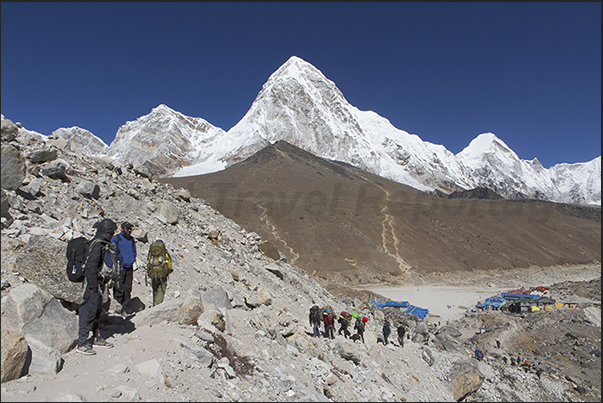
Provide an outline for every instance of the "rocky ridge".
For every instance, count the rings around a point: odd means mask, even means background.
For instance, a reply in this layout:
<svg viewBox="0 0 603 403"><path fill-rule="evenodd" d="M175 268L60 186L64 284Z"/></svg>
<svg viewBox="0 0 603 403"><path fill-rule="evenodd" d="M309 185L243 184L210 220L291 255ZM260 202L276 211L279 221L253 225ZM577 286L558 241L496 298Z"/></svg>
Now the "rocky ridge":
<svg viewBox="0 0 603 403"><path fill-rule="evenodd" d="M473 393L490 401L514 400L519 396L525 400L600 401L600 386L583 384L575 377L569 380L554 371L540 374L520 371L492 359L480 362L471 358L474 343L462 334L478 330L477 323L468 318L462 333L455 322L436 329L413 316L373 308L366 298L336 298L279 254L268 258L266 244L258 235L245 230L184 190L151 180L145 172L107 158L85 156L72 151L61 142L45 142L23 134L18 127L2 126L2 401L393 401L435 401L470 400ZM150 287L144 285L144 271L136 270L133 295L139 297L139 305L125 318L115 313L115 303L110 299L101 330L104 336L116 344L113 350L99 350L93 357L78 355L73 349L77 331L77 316L73 309L80 295L66 280L64 251L68 240L80 235L94 236L94 223L105 217L134 223L138 242L138 263L142 268L150 242L157 238L164 239L174 259L175 271L169 281L166 302L151 309ZM365 344L337 336L334 340L311 337L306 312L313 304L333 306L337 310L355 311L369 318ZM384 317L408 327L408 340L402 349L393 342L386 346L376 343ZM568 317L589 326L582 309L564 312ZM7 371L12 368L17 374L14 380ZM19 371L19 361L27 374Z"/></svg>

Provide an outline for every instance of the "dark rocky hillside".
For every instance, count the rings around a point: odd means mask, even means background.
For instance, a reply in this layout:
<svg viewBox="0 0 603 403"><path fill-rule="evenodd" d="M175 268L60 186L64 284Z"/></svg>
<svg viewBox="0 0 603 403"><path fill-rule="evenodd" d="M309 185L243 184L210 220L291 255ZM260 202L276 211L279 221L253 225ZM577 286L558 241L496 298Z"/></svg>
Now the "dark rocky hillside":
<svg viewBox="0 0 603 403"><path fill-rule="evenodd" d="M290 261L318 279L324 284L350 285L377 282L403 283L431 273L456 273L584 263L599 261L601 254L600 208L579 207L547 202L494 199L441 198L368 173L344 163L321 159L281 140L265 148L249 158L222 171L201 176L160 179L177 187L183 187L205 200L221 213L273 243Z"/></svg>

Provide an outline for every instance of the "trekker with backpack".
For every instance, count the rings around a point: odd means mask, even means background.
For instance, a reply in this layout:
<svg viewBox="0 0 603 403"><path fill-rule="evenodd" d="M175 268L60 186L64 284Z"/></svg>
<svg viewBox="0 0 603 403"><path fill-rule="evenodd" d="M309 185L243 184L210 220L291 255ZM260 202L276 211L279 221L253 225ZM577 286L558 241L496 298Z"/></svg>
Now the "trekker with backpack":
<svg viewBox="0 0 603 403"><path fill-rule="evenodd" d="M162 239L158 239L150 245L147 261L147 274L151 279L151 284L153 292L153 306L160 305L163 301L167 286L168 277L173 271L171 258L166 248L165 244Z"/></svg>
<svg viewBox="0 0 603 403"><path fill-rule="evenodd" d="M361 339L364 344L365 342L364 338L365 322L367 321L363 320L367 317L357 317L355 323L354 328L356 331L356 338L354 338L354 342L357 339Z"/></svg>
<svg viewBox="0 0 603 403"><path fill-rule="evenodd" d="M332 339L334 339L334 321L332 313L323 312L323 322L325 329L326 337Z"/></svg>
<svg viewBox="0 0 603 403"><path fill-rule="evenodd" d="M388 338L391 332L390 324L388 320L384 320L383 329L382 328L383 333L384 345L387 345L388 343Z"/></svg>
<svg viewBox="0 0 603 403"><path fill-rule="evenodd" d="M134 239L131 235L133 226L130 222L125 221L121 226L121 233L114 236L111 240L117 247L117 258L121 266L118 279L113 289L113 294L116 301L121 305L120 312L123 316L127 314L127 305L131 298L133 275L135 268L137 253L136 244Z"/></svg>
<svg viewBox="0 0 603 403"><path fill-rule="evenodd" d="M105 293L107 284L100 278L100 272L103 267L107 248L111 245L110 241L118 227L111 219L104 219L99 223L95 237L91 241L87 259L84 268L85 280L84 281L85 289L82 302L79 307L78 312L79 317L78 344L76 351L87 355L92 355L96 354L92 347L112 348L113 344L109 343L100 336L99 327L99 320L102 312L103 294ZM92 331L92 340L89 340L89 335Z"/></svg>
<svg viewBox="0 0 603 403"><path fill-rule="evenodd" d="M342 314L339 318L338 321L340 325L338 332L339 335L343 334L346 339L350 336L350 333L348 329L349 325L349 321L347 317Z"/></svg>
<svg viewBox="0 0 603 403"><path fill-rule="evenodd" d="M313 328L313 337L318 337L320 336L320 332L319 328L321 321L320 308L316 305L315 305L310 308L309 318L309 322L310 324Z"/></svg>
<svg viewBox="0 0 603 403"><path fill-rule="evenodd" d="M401 347L404 347L404 342L405 330L404 326L400 323L397 329L398 337L398 341Z"/></svg>

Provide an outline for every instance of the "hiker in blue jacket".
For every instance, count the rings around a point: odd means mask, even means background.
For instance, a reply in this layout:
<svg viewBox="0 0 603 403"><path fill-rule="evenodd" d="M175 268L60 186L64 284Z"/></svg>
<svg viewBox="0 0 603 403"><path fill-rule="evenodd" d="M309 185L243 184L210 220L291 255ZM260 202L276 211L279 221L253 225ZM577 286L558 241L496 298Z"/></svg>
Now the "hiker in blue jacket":
<svg viewBox="0 0 603 403"><path fill-rule="evenodd" d="M121 267L118 280L113 289L113 294L116 301L121 304L121 315L127 314L127 305L131 298L132 285L137 253L136 244L134 239L131 234L133 226L130 222L126 221L121 226L121 233L114 236L110 241L117 245L117 257Z"/></svg>

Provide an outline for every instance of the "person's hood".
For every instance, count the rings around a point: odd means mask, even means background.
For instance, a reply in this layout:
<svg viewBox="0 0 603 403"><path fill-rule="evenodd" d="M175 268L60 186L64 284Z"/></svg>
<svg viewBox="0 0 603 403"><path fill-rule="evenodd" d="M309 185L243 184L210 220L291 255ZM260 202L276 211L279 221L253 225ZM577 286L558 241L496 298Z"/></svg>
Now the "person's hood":
<svg viewBox="0 0 603 403"><path fill-rule="evenodd" d="M109 219L104 219L99 223L95 237L103 240L107 242L110 242L114 232L116 231L117 227L116 223Z"/></svg>

